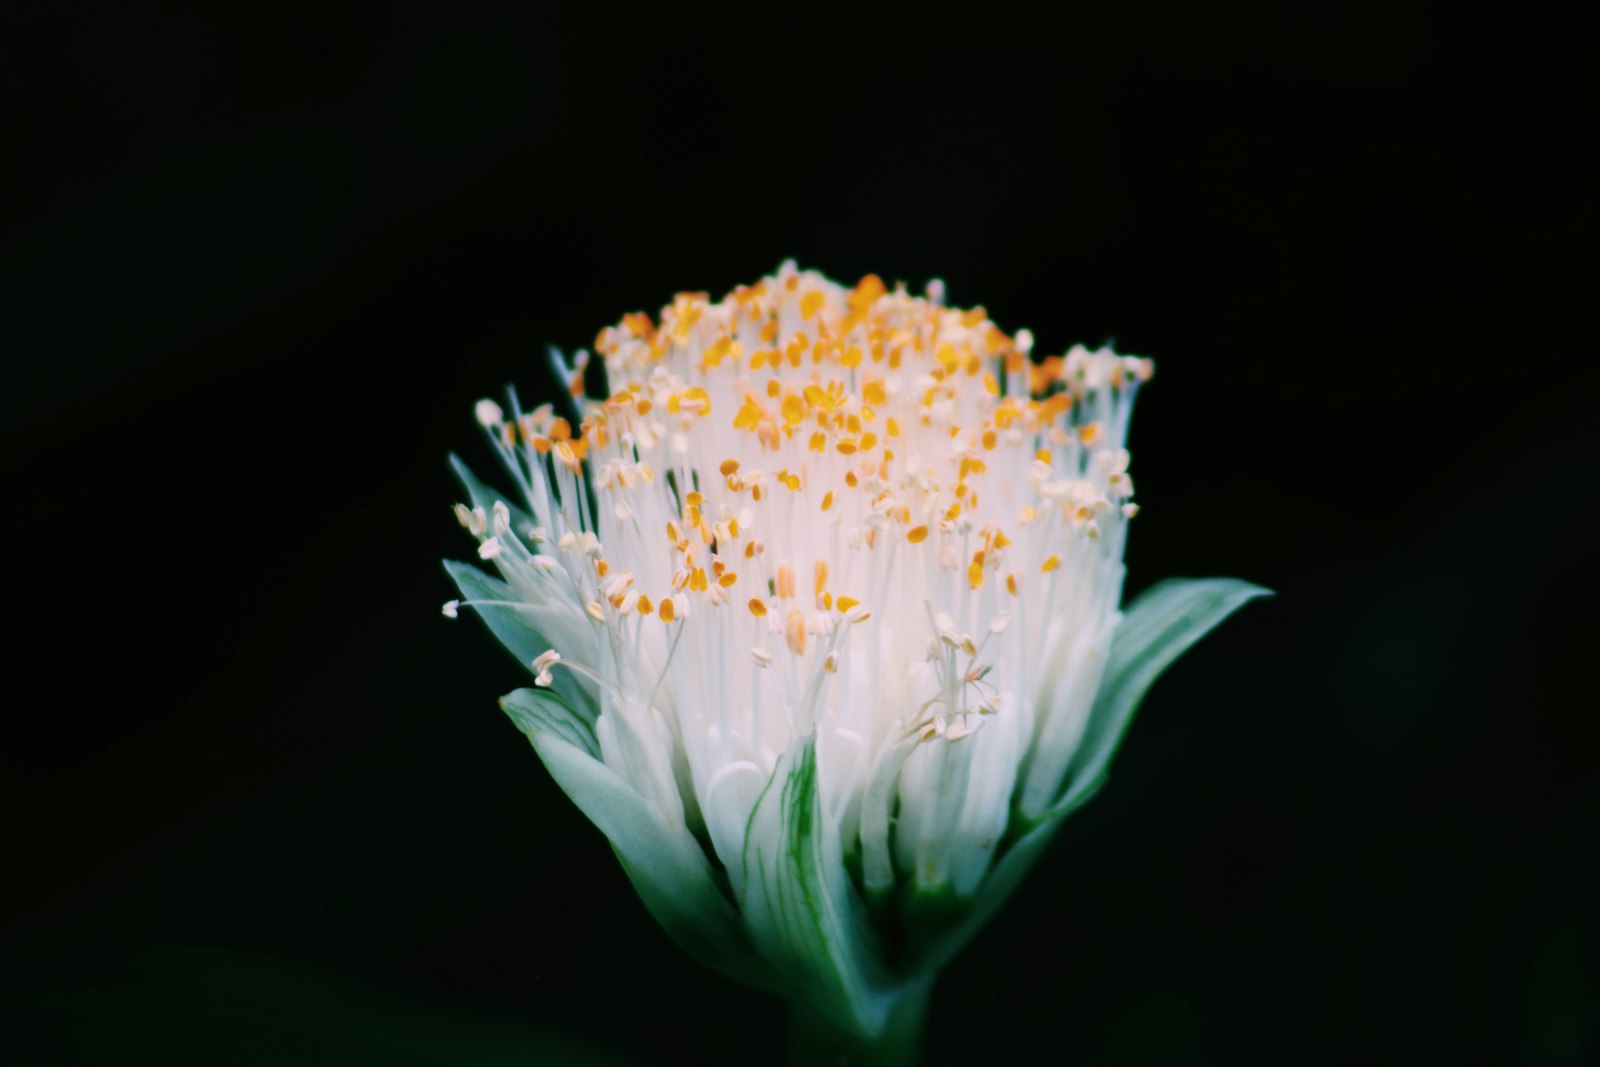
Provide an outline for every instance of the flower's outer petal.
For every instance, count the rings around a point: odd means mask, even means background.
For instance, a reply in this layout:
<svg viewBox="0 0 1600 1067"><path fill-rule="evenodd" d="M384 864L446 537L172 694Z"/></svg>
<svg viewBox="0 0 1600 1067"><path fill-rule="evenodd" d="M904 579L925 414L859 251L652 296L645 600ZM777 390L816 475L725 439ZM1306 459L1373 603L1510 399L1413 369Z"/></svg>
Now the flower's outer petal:
<svg viewBox="0 0 1600 1067"><path fill-rule="evenodd" d="M1064 778L1064 787L1052 810L1064 814L1088 800L1105 782L1108 767L1149 687L1172 662L1244 604L1271 591L1237 579L1172 579L1151 587L1130 606L1114 633L1109 657L1084 735Z"/></svg>
<svg viewBox="0 0 1600 1067"><path fill-rule="evenodd" d="M865 785L860 825L860 835L864 887L870 903L876 907L888 898L895 888L896 880L891 851L891 830L893 819L893 806L901 770L920 741L914 735L899 741L882 752L875 762Z"/></svg>
<svg viewBox="0 0 1600 1067"><path fill-rule="evenodd" d="M521 608L496 604L473 604L473 609L479 614L496 638L529 670L535 658L552 647L552 641L536 628L532 615L537 611L536 605ZM520 598L506 582L488 575L467 564L447 560L444 566L467 601L516 601ZM593 738L592 727L597 710L592 688L568 670L558 667L552 673L551 687L569 707L577 709L585 719Z"/></svg>
<svg viewBox="0 0 1600 1067"><path fill-rule="evenodd" d="M1107 778L1107 768L1146 691L1169 664L1242 605L1271 591L1234 579L1169 580L1152 587L1129 608L1114 634L1111 652L1082 743L1067 771L1065 790L1053 807L1035 818L1022 817L1020 835L1007 846L981 886L970 911L957 927L935 940L918 963L927 967L942 967L988 921L1013 892L1066 817L1093 797Z"/></svg>
<svg viewBox="0 0 1600 1067"><path fill-rule="evenodd" d="M837 827L823 813L817 775L814 737L808 736L792 743L777 765L750 818L743 859L741 908L752 937L777 972L786 977L788 989L848 1030L871 1037L884 1029L896 993L885 985L861 904L845 871Z"/></svg>
<svg viewBox="0 0 1600 1067"><path fill-rule="evenodd" d="M718 887L710 864L700 844L681 822L672 826L635 790L573 739L588 726L549 690L520 689L501 698L501 706L529 740L556 782L581 810L605 834L644 904L661 926L683 949L713 968L760 988L774 984L742 929L734 909Z"/></svg>

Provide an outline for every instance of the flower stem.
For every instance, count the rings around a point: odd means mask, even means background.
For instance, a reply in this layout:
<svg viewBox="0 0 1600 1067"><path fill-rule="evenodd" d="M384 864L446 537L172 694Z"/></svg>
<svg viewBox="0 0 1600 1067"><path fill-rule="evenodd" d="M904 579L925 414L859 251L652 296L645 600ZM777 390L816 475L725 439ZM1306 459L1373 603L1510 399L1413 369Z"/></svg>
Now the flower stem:
<svg viewBox="0 0 1600 1067"><path fill-rule="evenodd" d="M884 1029L876 1035L867 1037L843 1029L799 1002L790 1002L790 1063L798 1067L909 1067L919 1062L923 1026L931 985L930 981L918 981L905 987L891 1011Z"/></svg>

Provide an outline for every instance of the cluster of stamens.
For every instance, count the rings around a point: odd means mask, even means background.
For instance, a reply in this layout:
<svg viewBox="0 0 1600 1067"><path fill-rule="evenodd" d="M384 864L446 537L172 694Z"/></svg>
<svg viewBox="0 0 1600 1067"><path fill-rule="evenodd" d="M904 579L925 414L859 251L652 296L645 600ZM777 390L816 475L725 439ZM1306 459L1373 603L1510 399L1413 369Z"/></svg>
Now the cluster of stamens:
<svg viewBox="0 0 1600 1067"><path fill-rule="evenodd" d="M643 624L703 628L702 641L746 646L749 669L784 674L776 688L789 730L804 729L821 706L867 700L872 686L822 693L853 647L869 670L878 643L842 637L874 617L901 639L926 626L932 693L907 707L834 709L841 716L889 717L896 735L909 731L955 740L968 735L1043 658L1050 620L1083 597L1099 561L1120 559L1122 527L1135 510L1123 443L1133 390L1152 373L1150 361L1081 349L1035 360L1028 331L1008 336L977 309L946 308L937 282L921 297L868 276L849 289L787 264L776 274L714 303L703 293L680 293L656 321L640 312L602 330L594 343L611 388L603 399L585 399L586 351L556 364L582 413L577 428L551 404L507 416L494 402L480 402L477 415L523 480L533 514L520 531L506 508L459 508L457 517L516 586L571 595L587 618L665 674L679 640L649 637ZM979 662L980 651L1003 636L1014 614L1028 629L993 662ZM672 699L652 672L641 684L646 700ZM1058 582L1065 560L1081 561L1067 582ZM758 735L762 729L742 720L731 727ZM536 667L548 682L550 661Z"/></svg>

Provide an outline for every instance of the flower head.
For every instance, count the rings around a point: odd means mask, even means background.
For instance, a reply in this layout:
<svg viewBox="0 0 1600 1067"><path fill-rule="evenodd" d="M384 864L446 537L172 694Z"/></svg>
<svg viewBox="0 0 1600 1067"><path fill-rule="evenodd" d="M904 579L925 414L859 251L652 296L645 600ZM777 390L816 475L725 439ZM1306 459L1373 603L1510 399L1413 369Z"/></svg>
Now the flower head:
<svg viewBox="0 0 1600 1067"><path fill-rule="evenodd" d="M936 282L920 297L869 276L852 288L791 265L718 301L682 293L655 319L634 313L598 335L608 394L584 396L587 353L553 361L575 400L570 411L476 408L519 489L515 502L499 498L459 467L472 499L456 513L500 578L452 565L465 600L534 672L536 685L503 701L560 783L610 838L647 904L677 937L713 965L790 994L847 1031L870 1035L884 1026L899 996L925 982L1002 899L1063 815L1092 794L1143 690L1175 655L1259 589L1229 581L1160 586L1125 618L1119 612L1126 530L1136 511L1125 443L1134 396L1153 364L1104 349L1034 359L1029 333L1005 334L979 309L948 308Z"/></svg>

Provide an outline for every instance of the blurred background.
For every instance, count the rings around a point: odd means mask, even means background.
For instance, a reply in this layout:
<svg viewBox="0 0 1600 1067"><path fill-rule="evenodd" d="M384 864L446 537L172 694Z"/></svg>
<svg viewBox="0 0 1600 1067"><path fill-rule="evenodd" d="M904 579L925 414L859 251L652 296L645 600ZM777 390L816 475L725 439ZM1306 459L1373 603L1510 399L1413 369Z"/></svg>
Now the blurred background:
<svg viewBox="0 0 1600 1067"><path fill-rule="evenodd" d="M1105 342L1158 360L1132 435L1142 513L1129 547L1130 592L1168 576L1235 575L1275 588L1182 660L1152 692L1101 797L1072 819L1016 899L941 980L929 1028L932 1065L1036 1047L1075 1064L1581 1063L1600 1057L1600 792L1595 787L1593 342L1595 190L1581 150L1596 89L1590 39L1559 23L1407 3L1160 9L1099 5L1028 18L985 4L946 17L921 6L683 8L244 5L15 6L6 14L4 219L0 237L0 463L12 573L4 768L3 1057L25 1064L731 1064L769 1061L782 1046L782 1008L693 965L653 926L597 833L555 787L494 701L527 677L474 620L446 622L444 558L471 558L446 454L492 469L471 404L514 383L526 398L549 391L541 346L582 347L626 310L656 310L680 288L723 292L794 257L841 280L944 278L952 301L1033 330L1045 350Z"/></svg>

